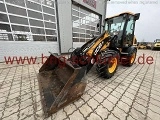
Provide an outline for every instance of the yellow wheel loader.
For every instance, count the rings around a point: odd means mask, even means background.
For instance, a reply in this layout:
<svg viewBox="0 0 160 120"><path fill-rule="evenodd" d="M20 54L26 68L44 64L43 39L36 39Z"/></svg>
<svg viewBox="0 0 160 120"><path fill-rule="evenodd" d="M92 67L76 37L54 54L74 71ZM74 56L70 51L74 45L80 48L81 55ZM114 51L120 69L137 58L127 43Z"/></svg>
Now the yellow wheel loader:
<svg viewBox="0 0 160 120"><path fill-rule="evenodd" d="M160 39L156 39L152 45L151 48L153 50L160 50Z"/></svg>
<svg viewBox="0 0 160 120"><path fill-rule="evenodd" d="M140 44L139 42L138 49L147 49L147 43L145 42L141 42Z"/></svg>
<svg viewBox="0 0 160 120"><path fill-rule="evenodd" d="M87 74L94 64L96 64L97 73L102 77L107 79L112 77L116 71L120 63L126 66L132 66L135 60L137 51L137 47L133 46L136 44L136 39L134 35L135 26L135 22L139 19L140 13L134 14L129 12L125 12L109 18L105 18L104 32L99 36L94 38L87 42L81 47L74 50L71 54L69 59L66 59L60 56L51 53L50 57L46 61L39 70L38 79L40 91L42 106L43 104L43 109L46 116L47 117L56 112L60 109L72 102L80 98L84 93L87 82L85 75ZM99 27L99 25L96 26Z"/></svg>

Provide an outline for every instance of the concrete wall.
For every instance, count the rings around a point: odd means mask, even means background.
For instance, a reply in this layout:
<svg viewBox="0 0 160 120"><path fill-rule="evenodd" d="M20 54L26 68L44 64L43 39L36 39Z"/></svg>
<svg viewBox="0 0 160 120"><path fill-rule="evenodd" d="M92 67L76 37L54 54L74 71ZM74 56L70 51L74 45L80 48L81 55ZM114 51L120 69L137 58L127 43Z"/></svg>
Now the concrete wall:
<svg viewBox="0 0 160 120"><path fill-rule="evenodd" d="M71 0L57 0L58 8L58 17L59 15L58 19L59 23L60 39L59 37L60 43L60 47L61 45L60 49L61 53L67 53L68 51L72 46L72 23L71 8L72 3Z"/></svg>
<svg viewBox="0 0 160 120"><path fill-rule="evenodd" d="M14 56L21 57L19 56L23 57L25 56L32 57L30 56L37 57L35 56L40 57L42 56L42 54L46 56L49 56L50 55L49 52L58 53L59 53L59 49L58 44L57 42L38 42L26 41L20 42L12 41L8 41L6 42L0 41L0 62L4 62L4 56L9 57L9 56L12 57Z"/></svg>

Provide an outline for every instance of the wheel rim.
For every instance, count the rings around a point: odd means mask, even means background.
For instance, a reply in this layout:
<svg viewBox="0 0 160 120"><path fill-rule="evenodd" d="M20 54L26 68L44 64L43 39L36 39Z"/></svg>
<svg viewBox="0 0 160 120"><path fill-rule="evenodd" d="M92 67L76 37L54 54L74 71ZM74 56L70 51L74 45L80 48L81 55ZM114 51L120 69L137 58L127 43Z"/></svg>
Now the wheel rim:
<svg viewBox="0 0 160 120"><path fill-rule="evenodd" d="M109 73L113 73L116 69L117 65L117 58L112 58L109 63L109 68L108 69Z"/></svg>
<svg viewBox="0 0 160 120"><path fill-rule="evenodd" d="M135 59L136 55L136 53L133 53L131 57L131 58L130 62L133 63Z"/></svg>

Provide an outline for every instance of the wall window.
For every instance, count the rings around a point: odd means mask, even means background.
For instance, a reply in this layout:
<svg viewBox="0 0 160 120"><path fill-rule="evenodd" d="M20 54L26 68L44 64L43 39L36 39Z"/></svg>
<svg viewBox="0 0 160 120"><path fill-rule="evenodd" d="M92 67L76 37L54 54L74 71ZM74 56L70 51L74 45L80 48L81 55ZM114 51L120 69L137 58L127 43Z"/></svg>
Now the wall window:
<svg viewBox="0 0 160 120"><path fill-rule="evenodd" d="M45 38L45 36L43 36L33 35L33 40L36 41L46 41Z"/></svg>
<svg viewBox="0 0 160 120"><path fill-rule="evenodd" d="M87 15L87 16L91 14L92 13L82 8L80 8L80 12Z"/></svg>
<svg viewBox="0 0 160 120"><path fill-rule="evenodd" d="M43 24L43 23L44 22L40 21L29 19L30 23L31 26L35 26L44 27Z"/></svg>
<svg viewBox="0 0 160 120"><path fill-rule="evenodd" d="M79 11L77 11L72 9L72 14L76 16L79 16Z"/></svg>
<svg viewBox="0 0 160 120"><path fill-rule="evenodd" d="M16 7L8 5L7 6L8 12L11 13L24 16L27 16L26 10L21 8Z"/></svg>
<svg viewBox="0 0 160 120"><path fill-rule="evenodd" d="M54 22L55 22L55 16L52 16L44 14L44 20L51 22L49 21Z"/></svg>
<svg viewBox="0 0 160 120"><path fill-rule="evenodd" d="M82 38L81 40L80 38L80 42L86 42L85 38Z"/></svg>
<svg viewBox="0 0 160 120"><path fill-rule="evenodd" d="M39 11L43 11L41 9L41 5L38 4L30 1L26 0L27 7L31 9L32 9Z"/></svg>
<svg viewBox="0 0 160 120"><path fill-rule="evenodd" d="M42 3L42 4L52 7L54 7L54 0L43 0Z"/></svg>
<svg viewBox="0 0 160 120"><path fill-rule="evenodd" d="M8 18L6 14L1 14L0 12L0 21L4 22L8 22Z"/></svg>
<svg viewBox="0 0 160 120"><path fill-rule="evenodd" d="M28 22L27 18L24 18L10 15L10 19L11 23L15 23L28 25Z"/></svg>
<svg viewBox="0 0 160 120"><path fill-rule="evenodd" d="M55 15L55 13L54 9L43 6L43 12L48 13L52 15Z"/></svg>
<svg viewBox="0 0 160 120"><path fill-rule="evenodd" d="M2 33L0 33L0 41L13 41L13 39L12 34Z"/></svg>
<svg viewBox="0 0 160 120"><path fill-rule="evenodd" d="M24 0L5 0L6 2L17 5L22 6L24 7L25 5Z"/></svg>
<svg viewBox="0 0 160 120"><path fill-rule="evenodd" d="M44 34L44 29L38 28L31 28L31 32L34 34Z"/></svg>
<svg viewBox="0 0 160 120"><path fill-rule="evenodd" d="M73 38L73 42L79 42L79 38Z"/></svg>
<svg viewBox="0 0 160 120"><path fill-rule="evenodd" d="M0 32L11 32L10 25L6 24L1 24L0 22Z"/></svg>
<svg viewBox="0 0 160 120"><path fill-rule="evenodd" d="M79 37L79 33L73 33L73 37Z"/></svg>
<svg viewBox="0 0 160 120"><path fill-rule="evenodd" d="M29 27L22 26L12 25L12 30L15 31L21 31L30 32Z"/></svg>
<svg viewBox="0 0 160 120"><path fill-rule="evenodd" d="M14 34L14 37L15 41L28 41L27 35L28 36L27 34Z"/></svg>
<svg viewBox="0 0 160 120"><path fill-rule="evenodd" d="M39 19L43 19L42 16L42 14L40 13L28 10L28 16L30 17Z"/></svg>
<svg viewBox="0 0 160 120"><path fill-rule="evenodd" d="M56 24L54 23L45 22L45 27L47 28L51 28L56 29Z"/></svg>
<svg viewBox="0 0 160 120"><path fill-rule="evenodd" d="M5 5L2 3L0 3L0 11L5 12L6 12Z"/></svg>
<svg viewBox="0 0 160 120"><path fill-rule="evenodd" d="M79 7L73 4L72 5L72 10L75 9L73 10L78 10L79 12Z"/></svg>
<svg viewBox="0 0 160 120"><path fill-rule="evenodd" d="M78 28L72 28L73 32L74 33L79 32L80 29Z"/></svg>
<svg viewBox="0 0 160 120"><path fill-rule="evenodd" d="M96 26L98 25L96 24L100 22L100 16L94 13L88 11L82 8L75 5L72 5L72 16L73 30L72 28L73 32L73 42L86 42L90 39L92 39L90 34L92 34L96 36L100 34L100 33Z"/></svg>
<svg viewBox="0 0 160 120"><path fill-rule="evenodd" d="M57 41L57 37L55 36L47 36L46 39L47 37L47 41Z"/></svg>
<svg viewBox="0 0 160 120"><path fill-rule="evenodd" d="M78 16L72 16L72 21L74 22L78 22L79 24L80 20Z"/></svg>
<svg viewBox="0 0 160 120"><path fill-rule="evenodd" d="M49 30L47 29L45 30L47 35L56 35L56 30Z"/></svg>

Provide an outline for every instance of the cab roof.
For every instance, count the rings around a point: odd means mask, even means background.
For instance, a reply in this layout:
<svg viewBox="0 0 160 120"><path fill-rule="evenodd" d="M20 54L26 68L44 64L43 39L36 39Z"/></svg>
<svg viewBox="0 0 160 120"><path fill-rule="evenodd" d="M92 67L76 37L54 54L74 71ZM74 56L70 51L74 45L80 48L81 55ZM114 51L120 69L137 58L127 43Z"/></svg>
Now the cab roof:
<svg viewBox="0 0 160 120"><path fill-rule="evenodd" d="M106 20L116 17L126 14L129 14L134 16L135 14L131 12L122 12L122 13L109 17L106 18L105 20Z"/></svg>

